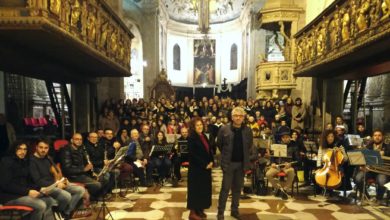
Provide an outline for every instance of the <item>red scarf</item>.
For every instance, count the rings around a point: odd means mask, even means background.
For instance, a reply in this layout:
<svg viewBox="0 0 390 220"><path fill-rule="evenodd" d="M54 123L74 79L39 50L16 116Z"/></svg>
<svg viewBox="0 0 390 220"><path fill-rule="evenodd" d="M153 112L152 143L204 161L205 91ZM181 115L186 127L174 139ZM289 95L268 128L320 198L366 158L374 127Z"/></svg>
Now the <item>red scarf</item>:
<svg viewBox="0 0 390 220"><path fill-rule="evenodd" d="M206 139L203 134L201 134L199 135L202 142L206 151L207 151L208 154L209 152L209 145Z"/></svg>

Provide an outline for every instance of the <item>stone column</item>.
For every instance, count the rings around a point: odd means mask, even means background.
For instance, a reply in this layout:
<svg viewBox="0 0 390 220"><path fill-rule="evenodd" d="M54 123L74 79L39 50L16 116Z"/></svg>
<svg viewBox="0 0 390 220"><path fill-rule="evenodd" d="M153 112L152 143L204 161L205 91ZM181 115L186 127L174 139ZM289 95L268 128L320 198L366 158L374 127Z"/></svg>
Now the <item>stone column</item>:
<svg viewBox="0 0 390 220"><path fill-rule="evenodd" d="M5 85L4 72L0 71L0 113L5 113L5 104L6 106L5 97Z"/></svg>
<svg viewBox="0 0 390 220"><path fill-rule="evenodd" d="M384 109L383 118L383 129L385 133L389 133L390 131L390 74L387 74L382 76L383 82L383 84L381 96L383 100Z"/></svg>
<svg viewBox="0 0 390 220"><path fill-rule="evenodd" d="M72 110L76 113L73 117L73 121L75 129L78 132L88 132L90 129L91 116L90 109L91 98L90 97L89 85L86 83L74 83L71 88L72 90Z"/></svg>
<svg viewBox="0 0 390 220"><path fill-rule="evenodd" d="M343 96L344 92L343 87L343 80L333 80L333 79L327 81L327 98L328 96L327 103L327 112L331 114L333 117L337 115L341 115L343 111ZM333 118L332 120L332 124L334 122Z"/></svg>
<svg viewBox="0 0 390 220"><path fill-rule="evenodd" d="M159 26L157 10L153 10L151 9L144 13L144 19L140 22L142 22L141 29L141 33L145 33L142 35L143 49L143 59L147 62L147 66L144 67L144 98L149 101L150 95L150 89L160 70L159 51L160 46L159 45Z"/></svg>

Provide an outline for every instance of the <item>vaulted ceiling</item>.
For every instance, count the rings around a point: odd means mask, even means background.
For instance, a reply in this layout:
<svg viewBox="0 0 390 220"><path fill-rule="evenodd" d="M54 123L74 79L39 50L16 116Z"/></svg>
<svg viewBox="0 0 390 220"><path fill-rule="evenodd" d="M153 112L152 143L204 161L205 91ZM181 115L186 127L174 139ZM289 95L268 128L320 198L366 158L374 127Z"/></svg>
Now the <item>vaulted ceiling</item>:
<svg viewBox="0 0 390 220"><path fill-rule="evenodd" d="M167 11L169 15L170 19L180 22L190 24L197 24L200 10L199 5L199 0L161 0ZM210 19L209 23L212 24L221 23L229 21L235 19L239 17L243 6L246 0L209 0L210 17L208 18Z"/></svg>

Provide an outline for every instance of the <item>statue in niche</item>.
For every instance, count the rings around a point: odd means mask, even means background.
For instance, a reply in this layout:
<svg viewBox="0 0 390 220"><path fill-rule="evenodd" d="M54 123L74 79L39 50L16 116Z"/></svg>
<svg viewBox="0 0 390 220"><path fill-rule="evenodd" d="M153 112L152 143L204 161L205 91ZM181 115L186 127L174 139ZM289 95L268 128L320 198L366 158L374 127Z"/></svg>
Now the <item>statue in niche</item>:
<svg viewBox="0 0 390 220"><path fill-rule="evenodd" d="M369 0L363 0L363 1L360 8L359 7L357 19L356 21L359 32L363 31L368 28L368 12L370 8L370 4Z"/></svg>
<svg viewBox="0 0 390 220"><path fill-rule="evenodd" d="M117 42L117 31L113 30L112 35L111 33L110 44L110 49L113 54L115 54L117 50L118 47Z"/></svg>
<svg viewBox="0 0 390 220"><path fill-rule="evenodd" d="M166 81L167 79L167 74L165 68L162 68L159 74L159 80L162 81Z"/></svg>
<svg viewBox="0 0 390 220"><path fill-rule="evenodd" d="M349 32L350 24L350 19L349 12L344 8L340 10L340 13L342 17L342 29L341 34L342 38L342 42L349 40L350 36L350 30Z"/></svg>
<svg viewBox="0 0 390 220"><path fill-rule="evenodd" d="M78 0L74 0L73 4L71 6L71 26L77 27L78 23L80 19L81 11L80 4Z"/></svg>
<svg viewBox="0 0 390 220"><path fill-rule="evenodd" d="M71 8L69 0L63 0L62 3L61 14L60 18L62 22L63 21L67 26L70 22L70 20Z"/></svg>
<svg viewBox="0 0 390 220"><path fill-rule="evenodd" d="M87 1L83 1L81 11L81 33L84 37L85 36L87 35L86 31L87 33L88 13L88 6Z"/></svg>
<svg viewBox="0 0 390 220"><path fill-rule="evenodd" d="M324 25L325 27L325 22L323 22L317 31L317 40L316 44L317 48L317 56L319 56L323 55L324 52L326 47L325 48L326 36L326 31Z"/></svg>
<svg viewBox="0 0 390 220"><path fill-rule="evenodd" d="M331 47L334 48L339 46L340 40L340 12L336 9L336 11L334 13L333 18L330 23L329 26L329 27L331 31L330 35L331 43ZM336 5L336 8L338 7Z"/></svg>
<svg viewBox="0 0 390 220"><path fill-rule="evenodd" d="M108 33L109 26L108 22L104 22L101 27L101 34L100 41L99 43L100 47L105 48L106 44L107 37Z"/></svg>
<svg viewBox="0 0 390 220"><path fill-rule="evenodd" d="M299 43L297 45L297 52L296 59L297 65L300 65L302 63L303 59L302 55L303 57L302 42L303 41L299 41Z"/></svg>
<svg viewBox="0 0 390 220"><path fill-rule="evenodd" d="M302 42L308 42L307 41L307 36L303 36L302 39L301 43L303 44L301 44L302 52L302 60L303 62L307 60L308 59L307 48L307 44Z"/></svg>
<svg viewBox="0 0 390 220"><path fill-rule="evenodd" d="M351 11L350 18L350 20L353 22L350 22L350 37L353 38L354 38L354 37L356 33L356 22L355 22L357 19L357 9L356 0L352 0L350 4L351 4L350 11Z"/></svg>
<svg viewBox="0 0 390 220"><path fill-rule="evenodd" d="M381 7L381 1L383 0L372 0L371 4L370 15L370 25L372 26L374 24L378 23L380 19Z"/></svg>
<svg viewBox="0 0 390 220"><path fill-rule="evenodd" d="M283 21L279 21L280 28L280 32L284 38L284 42L285 42L283 50L282 50L285 60L288 61L290 60L290 50L291 40L289 36L287 36L287 34L285 32L284 22Z"/></svg>
<svg viewBox="0 0 390 220"><path fill-rule="evenodd" d="M88 13L87 22L87 36L90 41L95 42L96 36L96 19L95 15L96 9L93 7L92 6Z"/></svg>
<svg viewBox="0 0 390 220"><path fill-rule="evenodd" d="M382 15L381 21L387 19L390 15L390 0L383 0L382 4L381 5L382 12L383 16Z"/></svg>
<svg viewBox="0 0 390 220"><path fill-rule="evenodd" d="M60 15L61 4L61 0L50 0L50 8L49 8L52 13L58 16Z"/></svg>

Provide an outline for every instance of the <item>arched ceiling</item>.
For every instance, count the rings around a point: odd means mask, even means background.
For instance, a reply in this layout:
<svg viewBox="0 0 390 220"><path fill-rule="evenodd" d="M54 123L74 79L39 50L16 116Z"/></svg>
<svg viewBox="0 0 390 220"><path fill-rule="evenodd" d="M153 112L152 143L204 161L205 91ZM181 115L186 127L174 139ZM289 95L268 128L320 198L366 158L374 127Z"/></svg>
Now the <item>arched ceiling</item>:
<svg viewBox="0 0 390 220"><path fill-rule="evenodd" d="M169 15L170 19L180 22L188 24L198 24L199 8L199 0L161 0L167 11ZM239 17L243 6L246 0L210 0L209 6L210 12L209 23L212 24L221 23L225 22L230 21Z"/></svg>

